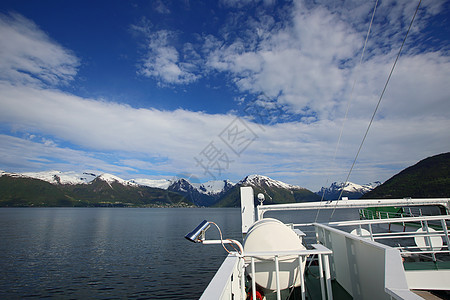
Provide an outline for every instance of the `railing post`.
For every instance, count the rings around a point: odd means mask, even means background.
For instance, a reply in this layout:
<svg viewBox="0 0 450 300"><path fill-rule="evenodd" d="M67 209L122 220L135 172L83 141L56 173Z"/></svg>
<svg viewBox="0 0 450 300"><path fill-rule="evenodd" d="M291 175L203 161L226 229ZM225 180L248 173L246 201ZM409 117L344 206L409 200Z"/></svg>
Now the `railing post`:
<svg viewBox="0 0 450 300"><path fill-rule="evenodd" d="M449 234L448 232L446 223L444 219L441 219L441 224L444 232L448 250L450 250L450 245Z"/></svg>
<svg viewBox="0 0 450 300"><path fill-rule="evenodd" d="M372 224L369 224L369 227L370 237L373 242L374 240L372 228Z"/></svg>
<svg viewBox="0 0 450 300"><path fill-rule="evenodd" d="M436 258L433 247L430 235L430 233L427 220L425 220L424 223L424 228L426 232L425 241L427 247L428 245L429 250L433 252L431 253L433 261L436 262Z"/></svg>
<svg viewBox="0 0 450 300"><path fill-rule="evenodd" d="M277 300L281 300L280 282L279 277L279 262L278 255L275 255L275 261L276 277L277 295Z"/></svg>
<svg viewBox="0 0 450 300"><path fill-rule="evenodd" d="M299 263L299 270L300 274L301 290L302 300L304 300L306 299L305 286L304 276L303 263L303 258L300 254L298 257ZM295 286L295 281L294 284Z"/></svg>
<svg viewBox="0 0 450 300"><path fill-rule="evenodd" d="M256 285L255 270L255 266L254 257L251 257L251 261L252 275L252 299L256 299Z"/></svg>
<svg viewBox="0 0 450 300"><path fill-rule="evenodd" d="M324 300L326 299L325 290L324 278L323 273L323 269L322 254L318 254L319 264L319 276L321 288L322 300Z"/></svg>
<svg viewBox="0 0 450 300"><path fill-rule="evenodd" d="M330 268L329 264L328 255L325 255L324 258L325 276L326 281L327 291L328 300L332 300L333 299L331 283L331 279Z"/></svg>
<svg viewBox="0 0 450 300"><path fill-rule="evenodd" d="M241 299L246 299L245 284L245 264L244 257L241 257L240 260L242 264L241 275Z"/></svg>

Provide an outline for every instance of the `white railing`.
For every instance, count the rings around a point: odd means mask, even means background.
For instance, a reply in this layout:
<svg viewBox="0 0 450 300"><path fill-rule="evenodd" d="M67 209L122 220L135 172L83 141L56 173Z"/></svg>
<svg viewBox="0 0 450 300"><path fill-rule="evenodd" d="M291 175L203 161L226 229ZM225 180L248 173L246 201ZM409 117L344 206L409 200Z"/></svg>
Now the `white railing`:
<svg viewBox="0 0 450 300"><path fill-rule="evenodd" d="M285 257L289 257L296 256L299 266L297 275L300 280L300 285L302 300L306 300L306 287L304 274L305 270L304 268L307 257L317 256L319 263L319 276L321 288L322 299L332 300L331 275L329 261L329 257L333 252L320 244L313 244L314 249L295 251L274 251L252 252L245 253L241 255L235 252L227 256L227 257L215 275L202 295L200 299L240 299L244 300L246 298L244 276L244 271L245 267L250 266L251 270L250 274L252 278L256 278L256 273L258 270L258 263L263 256L265 262L271 259L274 263L273 268L275 275L277 286L276 291L277 299L281 299L280 279L279 261ZM251 280L253 299L256 299L256 280Z"/></svg>
<svg viewBox="0 0 450 300"><path fill-rule="evenodd" d="M317 255L319 263L319 273L322 295L322 299L332 299L331 279L329 263L329 256L333 252L320 244L314 244L311 246L315 249L308 250L292 251L275 251L249 252L244 254L245 258L250 261L251 269L251 278L257 278L255 277L257 270L257 262L259 257L264 257L267 262L267 259L272 259L274 263L275 276L277 285L276 291L278 300L281 299L281 294L279 278L279 262L280 258L285 257L297 256L299 266L297 275L300 280L300 284L302 300L306 299L306 289L304 273L304 268L307 257ZM256 299L256 285L255 280L252 280L253 299Z"/></svg>
<svg viewBox="0 0 450 300"><path fill-rule="evenodd" d="M236 255L230 254L226 258L203 293L200 299L201 300L220 299L224 300L239 299L246 299L242 297L242 288L243 288L245 292L245 286L242 287L242 281L241 280L242 272L242 268L239 267L240 262L242 259Z"/></svg>
<svg viewBox="0 0 450 300"><path fill-rule="evenodd" d="M356 226L360 229L367 228L366 234L359 235L373 241L377 241L393 239L402 241L414 239L422 242L422 245L410 246L394 246L394 248L399 249L403 255L414 253L426 254L430 254L435 262L436 259L435 254L442 253L450 254L450 241L447 223L450 219L450 215L441 215L437 216L407 217L400 218L378 219L332 222L327 224L334 227L352 226ZM398 232L390 232L392 224L400 225L403 230ZM383 225L387 226L387 232L377 232L373 229L376 224L378 230ZM412 231L410 229L421 228L421 229Z"/></svg>
<svg viewBox="0 0 450 300"><path fill-rule="evenodd" d="M333 248L333 253L331 260L332 272L331 276L355 299L422 299L409 290L400 254L398 250L373 241L359 237L329 226L315 223L318 240L328 248Z"/></svg>
<svg viewBox="0 0 450 300"><path fill-rule="evenodd" d="M424 206L437 205L445 208L447 214L450 210L450 198L438 198L420 199L404 198L402 199L369 199L347 200L339 200L315 202L296 203L269 205L260 205L256 207L257 213L257 220L263 218L265 212L270 211L288 211L297 210L320 209L330 209L353 208L383 207L398 206Z"/></svg>

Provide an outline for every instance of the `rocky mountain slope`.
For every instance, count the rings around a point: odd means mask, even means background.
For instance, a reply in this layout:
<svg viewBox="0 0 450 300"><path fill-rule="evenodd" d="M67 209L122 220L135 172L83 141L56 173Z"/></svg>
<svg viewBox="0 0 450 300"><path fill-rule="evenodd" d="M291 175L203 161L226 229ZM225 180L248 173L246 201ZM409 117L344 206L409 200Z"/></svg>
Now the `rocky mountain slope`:
<svg viewBox="0 0 450 300"><path fill-rule="evenodd" d="M235 185L228 180L200 183L192 183L183 178L172 180L157 180L141 179L125 180L110 174L103 174L99 175L89 172L83 173L51 171L47 172L18 174L1 172L0 183L0 206L184 206L188 205L203 206L232 207L240 205L239 187L244 186L254 186L255 194L264 193L266 197L265 204L278 203L287 203L319 200L318 196L304 188L284 183L265 176L255 175L248 176Z"/></svg>
<svg viewBox="0 0 450 300"><path fill-rule="evenodd" d="M320 200L319 196L305 188L298 186L290 185L280 181L274 180L268 177L259 175L250 175L239 182L228 191L214 206L219 207L240 207L240 187L245 186L253 186L255 197L255 205L259 203L256 199L257 193L263 193L265 196L264 204L297 203L295 202L315 201Z"/></svg>
<svg viewBox="0 0 450 300"><path fill-rule="evenodd" d="M423 159L414 165L405 169L388 180L384 183L362 197L367 199L372 198L396 198L413 197L417 198L436 197L450 197L450 152L448 152Z"/></svg>
<svg viewBox="0 0 450 300"><path fill-rule="evenodd" d="M107 174L102 174L87 182L87 183L76 176L76 180L70 179L68 184L64 177L45 177L48 181L41 179L33 178L23 174L15 174L2 172L0 179L0 206L74 206L78 207L101 206L189 206L193 204L182 195L166 190L159 189L146 186L140 186L135 183L123 180L113 175Z"/></svg>

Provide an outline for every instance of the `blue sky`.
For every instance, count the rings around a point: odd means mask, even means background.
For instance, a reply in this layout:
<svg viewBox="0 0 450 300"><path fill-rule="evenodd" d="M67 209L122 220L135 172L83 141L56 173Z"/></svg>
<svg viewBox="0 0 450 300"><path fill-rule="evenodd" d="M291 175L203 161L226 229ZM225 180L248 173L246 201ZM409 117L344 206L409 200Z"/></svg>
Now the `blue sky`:
<svg viewBox="0 0 450 300"><path fill-rule="evenodd" d="M416 1L379 1L363 61L359 63L375 1L261 1L253 0L187 1L15 1L1 1L0 8L0 170L12 172L25 172L51 170L108 172L123 178L170 178L183 175L199 181L229 179L235 182L250 174L259 174L315 190L334 181L344 181L356 153L416 7ZM385 180L423 158L450 150L450 19L449 1L423 1L370 132L349 181L359 183ZM337 142L342 128L342 137L338 147Z"/></svg>

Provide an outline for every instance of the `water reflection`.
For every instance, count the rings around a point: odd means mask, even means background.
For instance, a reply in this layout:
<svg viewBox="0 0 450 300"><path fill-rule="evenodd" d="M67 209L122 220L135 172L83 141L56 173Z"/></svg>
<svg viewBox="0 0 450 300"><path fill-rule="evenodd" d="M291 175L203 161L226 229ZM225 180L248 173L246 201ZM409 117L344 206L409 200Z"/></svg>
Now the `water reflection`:
<svg viewBox="0 0 450 300"><path fill-rule="evenodd" d="M84 208L0 208L0 258L0 298L37 297L80 298L193 299L199 298L227 254L220 245L205 245L190 243L183 236L204 220L213 221L220 226L225 238L241 240L241 227L240 212L239 208L213 209L186 209ZM284 221L303 222L312 222L316 212L306 213L290 212L292 213L267 213L266 217L276 217ZM207 233L207 239L217 239L219 235L216 229L212 227ZM331 212L320 214L327 218Z"/></svg>

